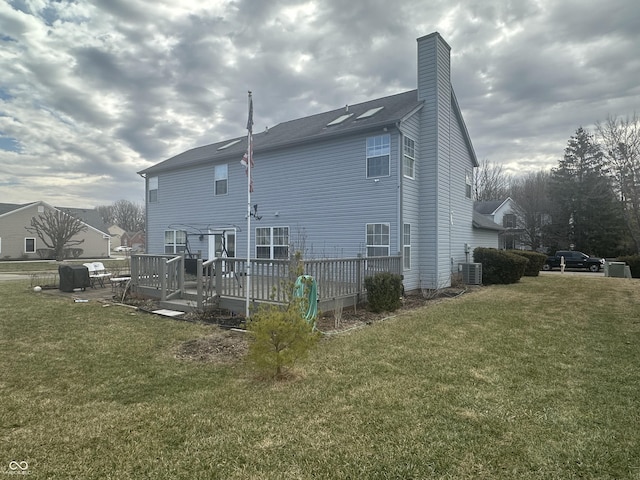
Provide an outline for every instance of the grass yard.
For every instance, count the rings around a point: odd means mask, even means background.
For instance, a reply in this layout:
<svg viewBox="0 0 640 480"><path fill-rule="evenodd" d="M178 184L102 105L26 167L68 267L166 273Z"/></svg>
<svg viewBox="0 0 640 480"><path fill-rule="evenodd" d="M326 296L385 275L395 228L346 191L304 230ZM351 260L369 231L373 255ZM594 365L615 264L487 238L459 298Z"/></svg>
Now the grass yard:
<svg viewBox="0 0 640 480"><path fill-rule="evenodd" d="M549 275L524 279L517 285L488 287L325 340L299 368L297 378L280 384L255 382L241 365L185 360L175 356L181 346L221 332L214 326L174 321L120 307L91 303L73 303L68 299L30 292L28 282L0 283L0 473L16 473L16 462L27 462L30 478L129 479L290 479L427 479L431 478L516 479L639 479L640 471L640 282L635 280Z"/></svg>

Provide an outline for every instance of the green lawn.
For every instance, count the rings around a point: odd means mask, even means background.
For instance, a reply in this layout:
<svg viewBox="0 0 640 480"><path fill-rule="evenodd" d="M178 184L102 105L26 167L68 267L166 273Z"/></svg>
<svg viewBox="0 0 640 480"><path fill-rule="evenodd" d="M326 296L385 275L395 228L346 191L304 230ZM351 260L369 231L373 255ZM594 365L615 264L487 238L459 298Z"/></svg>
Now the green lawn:
<svg viewBox="0 0 640 480"><path fill-rule="evenodd" d="M10 473L10 462L27 462L31 478L88 478L351 479L467 478L506 479L640 479L640 281L623 279L548 275L524 279L517 285L489 287L323 341L305 364L299 366L296 379L282 383L262 383L251 379L241 364L228 365L176 359L175 351L185 342L217 334L216 327L164 319L117 306L83 303L30 291L28 282L0 283L0 473Z"/></svg>

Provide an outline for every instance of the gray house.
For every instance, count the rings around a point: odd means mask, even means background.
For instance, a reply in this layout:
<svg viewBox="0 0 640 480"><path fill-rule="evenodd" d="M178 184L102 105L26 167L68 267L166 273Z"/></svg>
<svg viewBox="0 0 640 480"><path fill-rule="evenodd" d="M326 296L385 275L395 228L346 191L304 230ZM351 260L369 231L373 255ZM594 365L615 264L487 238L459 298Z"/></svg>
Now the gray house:
<svg viewBox="0 0 640 480"><path fill-rule="evenodd" d="M298 249L308 258L402 255L405 290L448 287L453 272L457 272L459 263L472 261L471 253L479 238L499 233L473 221L472 179L477 160L450 81L450 47L437 32L418 39L418 68L417 89L282 123L253 136L254 187L250 203L258 205L257 218L251 223L251 231L246 233L247 187L246 173L240 161L247 149L246 136L194 148L139 172L146 180L147 252L151 254L187 252L208 259L221 255L245 257L249 232L255 258L286 258Z"/></svg>
<svg viewBox="0 0 640 480"><path fill-rule="evenodd" d="M80 243L68 251L77 254L79 258L104 258L109 257L110 243L110 236L100 217L96 211L91 209L62 208L52 206L43 201L21 204L0 203L0 258L4 260L13 260L22 259L27 260L48 259L53 258L53 253L36 234L27 230L30 226L32 218L41 216L47 211L62 211L79 219L84 224L85 230L75 235L72 239ZM68 253L70 259L72 254Z"/></svg>

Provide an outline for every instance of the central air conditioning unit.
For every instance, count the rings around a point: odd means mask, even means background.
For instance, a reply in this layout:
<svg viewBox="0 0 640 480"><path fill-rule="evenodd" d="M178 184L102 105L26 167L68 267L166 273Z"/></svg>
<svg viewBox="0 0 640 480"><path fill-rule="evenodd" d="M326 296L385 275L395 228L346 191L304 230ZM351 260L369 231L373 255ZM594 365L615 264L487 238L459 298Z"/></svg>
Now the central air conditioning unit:
<svg viewBox="0 0 640 480"><path fill-rule="evenodd" d="M468 285L482 285L482 263L460 263L459 266L459 270L462 274L463 282Z"/></svg>

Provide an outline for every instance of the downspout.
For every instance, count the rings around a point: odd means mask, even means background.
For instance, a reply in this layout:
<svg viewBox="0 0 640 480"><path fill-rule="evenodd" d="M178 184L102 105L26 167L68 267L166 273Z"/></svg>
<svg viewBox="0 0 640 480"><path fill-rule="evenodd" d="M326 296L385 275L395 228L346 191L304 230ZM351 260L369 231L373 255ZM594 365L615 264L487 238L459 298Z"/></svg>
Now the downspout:
<svg viewBox="0 0 640 480"><path fill-rule="evenodd" d="M400 128L400 122L396 122L396 127L399 132L398 166L397 205L398 210L397 214L398 222L398 248L400 255L400 274L402 277L404 270L404 240L403 199L403 158L404 136Z"/></svg>
<svg viewBox="0 0 640 480"><path fill-rule="evenodd" d="M149 221L148 214L149 216L148 199L148 177L142 173L138 173L145 181L144 195L145 201L145 223L144 227L145 245L144 253L148 253L148 246L150 245L148 236L149 234Z"/></svg>

